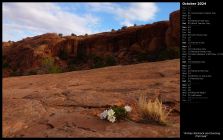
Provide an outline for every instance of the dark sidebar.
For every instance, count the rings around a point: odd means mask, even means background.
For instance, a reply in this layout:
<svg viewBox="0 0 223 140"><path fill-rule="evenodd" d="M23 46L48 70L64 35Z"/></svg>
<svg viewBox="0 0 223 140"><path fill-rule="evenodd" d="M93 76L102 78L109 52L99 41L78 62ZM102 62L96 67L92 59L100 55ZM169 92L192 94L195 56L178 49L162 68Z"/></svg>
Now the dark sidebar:
<svg viewBox="0 0 223 140"><path fill-rule="evenodd" d="M221 121L223 117L222 114L222 102L220 97L223 92L222 90L223 86L222 78L223 80L223 48L221 44L220 45L221 40L219 35L221 32L219 26L221 21L216 17L220 18L220 14L217 10L216 1L203 1L205 0L197 1L192 0L190 1L182 1L181 4L181 137L186 139L190 138L209 138L222 137L222 125Z"/></svg>

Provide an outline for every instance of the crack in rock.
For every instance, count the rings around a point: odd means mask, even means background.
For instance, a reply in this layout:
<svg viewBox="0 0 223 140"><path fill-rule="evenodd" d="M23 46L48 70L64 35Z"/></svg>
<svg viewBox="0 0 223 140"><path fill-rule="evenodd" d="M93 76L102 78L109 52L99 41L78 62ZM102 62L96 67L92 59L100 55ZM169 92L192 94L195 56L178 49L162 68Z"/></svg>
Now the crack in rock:
<svg viewBox="0 0 223 140"><path fill-rule="evenodd" d="M48 123L45 124L47 125L49 129L51 129L55 128L52 124Z"/></svg>
<svg viewBox="0 0 223 140"><path fill-rule="evenodd" d="M110 105L99 106L85 105L74 105L72 104L68 105L64 104L66 105L56 105L54 106L61 107L80 107L89 109L94 108L108 108L112 106Z"/></svg>
<svg viewBox="0 0 223 140"><path fill-rule="evenodd" d="M79 129L81 129L87 131L96 132L96 131L89 128L82 127L78 126L74 123L72 123L73 126Z"/></svg>

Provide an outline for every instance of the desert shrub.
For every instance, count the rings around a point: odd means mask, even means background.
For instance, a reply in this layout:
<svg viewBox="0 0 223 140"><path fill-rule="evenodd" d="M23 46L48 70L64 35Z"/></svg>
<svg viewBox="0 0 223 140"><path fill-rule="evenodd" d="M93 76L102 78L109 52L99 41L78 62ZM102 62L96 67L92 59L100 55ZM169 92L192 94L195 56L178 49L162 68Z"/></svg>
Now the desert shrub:
<svg viewBox="0 0 223 140"><path fill-rule="evenodd" d="M161 124L166 124L167 122L167 118L171 110L167 111L168 110L164 108L162 104L162 100L161 102L157 97L156 99L152 101L153 100L149 100L147 101L145 96L143 95L141 95L139 99L139 107L141 111L141 113L143 117L145 120L154 121Z"/></svg>
<svg viewBox="0 0 223 140"><path fill-rule="evenodd" d="M55 66L50 67L48 70L49 73L61 73L62 71L58 66L54 65Z"/></svg>
<svg viewBox="0 0 223 140"><path fill-rule="evenodd" d="M71 36L76 36L76 34L72 33Z"/></svg>
<svg viewBox="0 0 223 140"><path fill-rule="evenodd" d="M87 32L85 35L86 36L88 36Z"/></svg>
<svg viewBox="0 0 223 140"><path fill-rule="evenodd" d="M137 24L134 24L134 26L137 26Z"/></svg>
<svg viewBox="0 0 223 140"><path fill-rule="evenodd" d="M42 66L44 70L48 73L58 73L62 72L62 71L59 66L58 66L54 63L54 59L50 57L47 57L43 59L42 62Z"/></svg>
<svg viewBox="0 0 223 140"><path fill-rule="evenodd" d="M105 65L108 66L112 66L116 65L116 61L114 57L112 56L107 56L105 59Z"/></svg>
<svg viewBox="0 0 223 140"><path fill-rule="evenodd" d="M54 59L50 57L46 57L42 59L42 64L43 66L48 68L50 66L54 65Z"/></svg>
<svg viewBox="0 0 223 140"><path fill-rule="evenodd" d="M126 118L128 113L127 112L123 107L115 106L114 105L111 109L115 112L115 115L117 120Z"/></svg>
<svg viewBox="0 0 223 140"><path fill-rule="evenodd" d="M114 32L116 30L112 29L111 32Z"/></svg>
<svg viewBox="0 0 223 140"><path fill-rule="evenodd" d="M166 48L159 53L158 58L159 60L172 59L179 58L180 56L180 51L179 47L171 47L173 48L169 47L171 48Z"/></svg>

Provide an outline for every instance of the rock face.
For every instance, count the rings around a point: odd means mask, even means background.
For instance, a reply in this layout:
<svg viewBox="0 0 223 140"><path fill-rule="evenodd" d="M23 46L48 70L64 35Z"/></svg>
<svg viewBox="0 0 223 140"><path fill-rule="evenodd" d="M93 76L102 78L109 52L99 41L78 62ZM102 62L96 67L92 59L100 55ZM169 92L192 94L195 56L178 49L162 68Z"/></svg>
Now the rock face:
<svg viewBox="0 0 223 140"><path fill-rule="evenodd" d="M162 21L151 24L139 26L134 26L110 32L106 32L92 35L78 36L68 36L62 37L53 33L49 33L38 36L27 38L11 44L3 43L3 48L6 48L3 52L3 57L9 71L19 73L19 75L23 75L30 72L30 71L40 69L43 57L52 57L56 65L57 65L67 70L72 66L76 69L88 69L92 68L118 64L129 64L155 60L159 60L159 53L169 47L179 48L180 20L179 22L180 17L179 10L170 14L170 21ZM2 76L7 76L5 72Z"/></svg>
<svg viewBox="0 0 223 140"><path fill-rule="evenodd" d="M166 33L166 43L167 47L179 47L180 45L180 11L176 11L170 14L170 24L168 29Z"/></svg>
<svg viewBox="0 0 223 140"><path fill-rule="evenodd" d="M3 42L3 62L7 65L5 73L2 74L5 78L11 71L11 75L13 71L17 75L22 75L31 69L33 69L40 66L40 61L42 57L48 56L52 55L49 49L50 46L53 46L62 40L57 34L53 33L49 33L42 35L33 37L29 37L24 39L20 41L11 43L11 45L7 45Z"/></svg>
<svg viewBox="0 0 223 140"><path fill-rule="evenodd" d="M117 66L81 71L70 72L58 74L51 74L3 78L3 118L2 116L3 137L179 137L180 133L180 112L179 107L180 93L180 59L170 60L122 66ZM152 123L145 123L139 121L142 119L137 104L140 93L144 93L150 99L157 97L159 93L155 91L159 91L164 106L173 109L168 118L170 125L164 126ZM129 116L131 120L121 120L120 122L112 123L104 120L100 120L98 115L104 110L113 105L119 105L117 106L130 105L133 109Z"/></svg>
<svg viewBox="0 0 223 140"><path fill-rule="evenodd" d="M152 25L147 25L136 27L131 27L117 31L109 32L105 33L101 33L93 35L89 35L85 37L70 37L57 44L56 46L51 48L54 55L58 56L61 51L63 50L70 56L76 57L77 56L81 54L81 55L85 55L87 56L93 54L99 56L114 55L118 55L123 51L130 54L133 53L144 52L149 54L153 54L157 52L161 47L166 47L165 42L165 32L169 26L169 22L163 21L164 22L159 22L151 24Z"/></svg>

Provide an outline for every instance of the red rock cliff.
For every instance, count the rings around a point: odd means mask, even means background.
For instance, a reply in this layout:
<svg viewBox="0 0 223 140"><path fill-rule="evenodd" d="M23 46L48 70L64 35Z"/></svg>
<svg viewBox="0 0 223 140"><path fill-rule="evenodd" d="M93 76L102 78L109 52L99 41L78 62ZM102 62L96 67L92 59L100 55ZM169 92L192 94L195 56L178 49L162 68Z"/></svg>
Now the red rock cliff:
<svg viewBox="0 0 223 140"><path fill-rule="evenodd" d="M112 57L116 64L129 64L134 63L141 62L141 60L150 60L151 58L159 56L160 52L168 48L179 48L180 36L180 11L176 11L170 14L170 20L157 22L150 24L138 26L134 26L122 29L116 31L100 33L91 35L79 36L68 36L62 37L54 33L49 33L33 37L29 37L20 41L11 43L3 43L3 58L5 63L7 63L7 68L11 71L19 71L22 75L33 69L38 69L41 65L41 59L45 57L52 57L55 61L56 64L62 67L68 67L71 62L80 69L87 68L91 68L93 62L101 65L106 66L105 62L102 58L108 57ZM85 60L80 62L80 58Z"/></svg>

